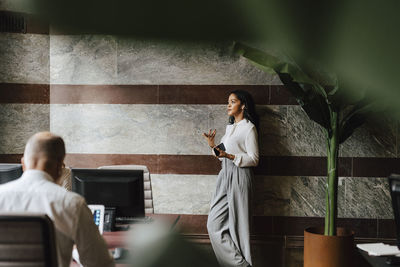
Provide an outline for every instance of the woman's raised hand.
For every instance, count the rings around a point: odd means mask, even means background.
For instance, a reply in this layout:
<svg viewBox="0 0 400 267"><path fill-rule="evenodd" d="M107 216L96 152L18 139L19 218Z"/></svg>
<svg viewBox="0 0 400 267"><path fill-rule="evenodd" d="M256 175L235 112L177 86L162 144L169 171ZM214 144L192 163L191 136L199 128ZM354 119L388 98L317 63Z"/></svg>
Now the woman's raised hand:
<svg viewBox="0 0 400 267"><path fill-rule="evenodd" d="M208 144L211 148L215 147L215 143L214 141L216 133L216 129L213 130L213 132L210 128L208 135L207 133L203 133L203 135L206 139L208 143Z"/></svg>

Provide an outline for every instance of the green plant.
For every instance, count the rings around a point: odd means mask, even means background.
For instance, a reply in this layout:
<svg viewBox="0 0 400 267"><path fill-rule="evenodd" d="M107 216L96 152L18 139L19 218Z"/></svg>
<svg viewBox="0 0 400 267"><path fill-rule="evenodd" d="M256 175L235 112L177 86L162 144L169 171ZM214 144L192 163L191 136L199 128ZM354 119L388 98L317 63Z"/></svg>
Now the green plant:
<svg viewBox="0 0 400 267"><path fill-rule="evenodd" d="M336 76L322 71L314 65L311 69L304 66L301 67L289 58L279 57L266 52L246 45L242 43L235 43L234 50L236 53L246 58L257 67L269 73L276 73L284 85L293 95L306 113L310 119L322 126L326 135L327 153L327 172L326 195L325 235L336 235L338 174L339 145L351 136L355 129L362 125L365 121L369 113L376 109L376 105L364 93L357 96L350 97L346 95L345 85L340 85Z"/></svg>

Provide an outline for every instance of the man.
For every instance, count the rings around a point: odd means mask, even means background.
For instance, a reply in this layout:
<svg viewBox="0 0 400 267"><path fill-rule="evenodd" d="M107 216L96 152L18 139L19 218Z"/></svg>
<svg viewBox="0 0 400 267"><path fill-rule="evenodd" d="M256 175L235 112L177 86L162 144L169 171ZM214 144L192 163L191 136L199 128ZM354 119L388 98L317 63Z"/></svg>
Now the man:
<svg viewBox="0 0 400 267"><path fill-rule="evenodd" d="M20 212L24 211L45 213L53 220L56 230L56 240L59 266L66 267L70 265L73 245L76 244L80 257L81 265L91 267L114 266L113 260L108 251L106 244L93 220L93 216L84 199L80 195L68 191L57 184L62 172L65 150L64 142L61 137L55 135L49 132L41 132L34 135L29 139L25 148L24 155L21 161L24 171L23 175L18 179L0 186L0 211L5 212Z"/></svg>

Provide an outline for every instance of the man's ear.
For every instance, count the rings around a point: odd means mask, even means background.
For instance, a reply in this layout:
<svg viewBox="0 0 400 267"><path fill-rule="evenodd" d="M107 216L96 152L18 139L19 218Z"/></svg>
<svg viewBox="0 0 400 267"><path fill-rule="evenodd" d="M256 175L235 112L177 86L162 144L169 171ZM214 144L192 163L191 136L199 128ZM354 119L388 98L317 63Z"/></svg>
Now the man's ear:
<svg viewBox="0 0 400 267"><path fill-rule="evenodd" d="M24 172L26 169L25 162L24 161L24 157L22 157L21 160L22 168Z"/></svg>
<svg viewBox="0 0 400 267"><path fill-rule="evenodd" d="M59 184L60 182L60 180L62 176L64 167L65 167L63 160L62 162L57 162L56 167L57 177L52 177L54 178L56 183Z"/></svg>

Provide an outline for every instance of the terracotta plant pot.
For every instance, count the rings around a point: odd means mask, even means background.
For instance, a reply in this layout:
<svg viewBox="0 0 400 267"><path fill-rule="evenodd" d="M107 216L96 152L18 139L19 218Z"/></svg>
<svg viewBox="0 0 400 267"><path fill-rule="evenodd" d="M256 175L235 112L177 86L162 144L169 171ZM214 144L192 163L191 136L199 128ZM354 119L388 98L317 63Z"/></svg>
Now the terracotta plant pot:
<svg viewBox="0 0 400 267"><path fill-rule="evenodd" d="M312 227L304 230L304 267L354 267L353 262L355 257L354 238L354 232L344 228L337 228L337 236L325 236L323 227Z"/></svg>

